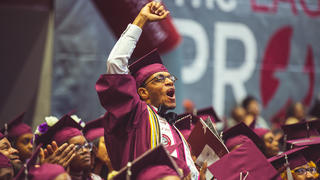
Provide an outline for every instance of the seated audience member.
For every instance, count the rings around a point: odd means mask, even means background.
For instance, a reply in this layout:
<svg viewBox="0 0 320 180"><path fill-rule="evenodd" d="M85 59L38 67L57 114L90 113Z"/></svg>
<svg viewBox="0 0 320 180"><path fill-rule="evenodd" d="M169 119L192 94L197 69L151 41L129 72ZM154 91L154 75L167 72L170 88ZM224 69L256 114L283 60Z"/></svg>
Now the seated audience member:
<svg viewBox="0 0 320 180"><path fill-rule="evenodd" d="M54 123L48 122L41 124L38 128L36 132L37 136L35 140L36 145L40 144L47 145L46 152L47 152L44 159L50 163L53 163L50 161L50 155L55 155L55 152L61 151L60 146L65 148L63 153L57 153L60 154L66 154L60 158L66 158L66 160L62 161L59 158L56 163L61 165L68 170L69 175L71 176L73 180L84 179L102 179L97 175L91 173L91 156L92 144L87 142L84 136L81 131L85 125L77 116L73 115L65 115L58 121ZM56 145L52 142L55 141ZM68 143L70 145L67 147Z"/></svg>
<svg viewBox="0 0 320 180"><path fill-rule="evenodd" d="M0 179L3 180L11 180L13 178L14 174L13 168L10 161L6 156L1 153L0 154Z"/></svg>
<svg viewBox="0 0 320 180"><path fill-rule="evenodd" d="M103 121L103 117L94 120L86 123L86 125L84 129L83 128L83 133L85 137L88 141L93 143L93 158L94 158L92 166L93 166L92 172L96 174L100 175L101 178L105 179L108 177L108 173L112 172L113 170L107 151L105 144L104 135Z"/></svg>
<svg viewBox="0 0 320 180"><path fill-rule="evenodd" d="M293 119L298 120L298 122L302 121L306 116L305 109L304 105L300 102L296 102L296 103L291 104L288 108L286 112L286 120L285 124L289 124L289 122L286 121L290 120L291 121L290 123L293 124Z"/></svg>
<svg viewBox="0 0 320 180"><path fill-rule="evenodd" d="M8 139L13 147L17 149L19 152L19 157L22 162L26 162L27 159L31 157L32 152L33 148L32 142L33 134L30 126L24 123L23 122L23 118L25 113L23 113L18 116L9 122L5 124L1 131Z"/></svg>
<svg viewBox="0 0 320 180"><path fill-rule="evenodd" d="M301 148L292 149L290 150L273 157L267 160L275 167L275 168L281 171L281 177L283 180L287 180L291 179L296 180L314 180L318 178L319 176L315 163L312 161L307 161L307 160L303 154L307 147L299 147Z"/></svg>
<svg viewBox="0 0 320 180"><path fill-rule="evenodd" d="M245 122L244 121L246 117L246 113L245 109L241 106L237 106L233 108L231 112L231 118L228 119L227 123L227 127L230 128L241 122Z"/></svg>
<svg viewBox="0 0 320 180"><path fill-rule="evenodd" d="M267 158L269 158L278 154L280 150L279 149L279 145L278 141L275 137L273 133L268 129L260 128L256 128L258 129L254 129L254 132L263 140L265 148L263 153L264 153Z"/></svg>
<svg viewBox="0 0 320 180"><path fill-rule="evenodd" d="M7 138L1 133L0 134L0 153L1 153L7 157L10 161L13 166L15 175L17 174L19 170L22 166L22 163L19 157L19 153L16 149L11 146L11 144Z"/></svg>
<svg viewBox="0 0 320 180"><path fill-rule="evenodd" d="M310 121L304 121L294 124L288 125L284 125L281 127L284 133L284 139L286 140L290 140L304 138L315 137L319 137L320 135L319 131L318 131L320 128L320 120L314 120Z"/></svg>
<svg viewBox="0 0 320 180"><path fill-rule="evenodd" d="M266 122L260 115L260 108L257 99L252 96L248 96L243 100L242 104L243 108L246 110L246 117L244 121L246 125L250 126L251 128L251 125L253 129L256 128L269 128L269 126Z"/></svg>
<svg viewBox="0 0 320 180"><path fill-rule="evenodd" d="M308 115L310 118L311 119L315 119L320 118L320 94L316 99L313 105L310 109Z"/></svg>
<svg viewBox="0 0 320 180"><path fill-rule="evenodd" d="M195 110L195 106L193 102L191 100L187 99L186 98L183 102L183 104L184 112L187 113L193 114L194 110Z"/></svg>

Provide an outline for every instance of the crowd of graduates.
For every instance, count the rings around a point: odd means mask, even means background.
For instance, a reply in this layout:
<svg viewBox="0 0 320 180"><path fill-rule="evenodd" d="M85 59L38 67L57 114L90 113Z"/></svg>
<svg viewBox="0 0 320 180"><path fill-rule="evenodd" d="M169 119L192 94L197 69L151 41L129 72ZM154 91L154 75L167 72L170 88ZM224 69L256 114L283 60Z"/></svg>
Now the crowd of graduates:
<svg viewBox="0 0 320 180"><path fill-rule="evenodd" d="M219 118L212 107L201 109L196 109L190 99L184 102L185 113L178 115L171 111L176 106L174 82L178 79L167 71L156 49L152 51L128 66L128 62L142 32L144 24L165 19L169 13L160 2L150 2L143 7L138 15L123 33L110 53L107 63L107 70L106 74L101 75L96 84L96 88L101 104L107 112L97 119L83 121L77 116L72 113L67 114L60 118L53 116L46 117L33 133L31 127L24 123L24 112L0 126L0 179L7 180L13 179L48 180L61 180L138 179L142 180L163 179L176 179L259 180L279 179L292 180L319 179L320 149L320 138L319 101L308 113L301 103L295 103L288 109L284 122L279 126L271 126L260 115L259 103L256 98L250 96L244 99L242 104L234 108L229 119Z"/></svg>

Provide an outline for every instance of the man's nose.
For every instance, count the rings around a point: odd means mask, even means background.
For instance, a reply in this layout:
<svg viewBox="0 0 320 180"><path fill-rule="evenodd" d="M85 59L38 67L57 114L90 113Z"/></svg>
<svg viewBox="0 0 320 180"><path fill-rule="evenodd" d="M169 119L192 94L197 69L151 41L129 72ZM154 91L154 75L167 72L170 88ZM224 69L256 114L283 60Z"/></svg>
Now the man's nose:
<svg viewBox="0 0 320 180"><path fill-rule="evenodd" d="M12 147L11 148L10 150L11 154L19 154L19 151L16 149Z"/></svg>
<svg viewBox="0 0 320 180"><path fill-rule="evenodd" d="M165 80L165 85L168 85L173 86L174 83L170 78L166 77Z"/></svg>

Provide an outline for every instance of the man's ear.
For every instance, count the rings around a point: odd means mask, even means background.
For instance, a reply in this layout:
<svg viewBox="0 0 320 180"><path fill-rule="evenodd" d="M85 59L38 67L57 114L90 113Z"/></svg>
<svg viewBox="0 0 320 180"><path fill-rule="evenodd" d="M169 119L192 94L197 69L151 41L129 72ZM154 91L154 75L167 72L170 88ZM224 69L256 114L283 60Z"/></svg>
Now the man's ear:
<svg viewBox="0 0 320 180"><path fill-rule="evenodd" d="M139 87L137 93L138 91L139 97L140 95L141 100L146 101L148 98L149 100L149 93L147 89L143 87Z"/></svg>

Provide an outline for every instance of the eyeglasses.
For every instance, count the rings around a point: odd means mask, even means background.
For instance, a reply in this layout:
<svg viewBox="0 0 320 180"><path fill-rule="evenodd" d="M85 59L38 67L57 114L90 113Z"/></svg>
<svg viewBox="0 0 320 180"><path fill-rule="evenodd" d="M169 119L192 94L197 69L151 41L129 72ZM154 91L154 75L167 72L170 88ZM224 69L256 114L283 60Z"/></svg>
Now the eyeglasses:
<svg viewBox="0 0 320 180"><path fill-rule="evenodd" d="M75 151L79 151L85 149L83 148L90 150L88 151L92 151L93 145L94 144L90 142L88 143L88 142L83 145L80 145L76 144L75 147Z"/></svg>
<svg viewBox="0 0 320 180"><path fill-rule="evenodd" d="M294 170L295 173L301 175L308 173L307 172L307 171L311 173L312 173L312 174L317 172L317 169L315 167L312 167L308 168L301 168Z"/></svg>
<svg viewBox="0 0 320 180"><path fill-rule="evenodd" d="M173 75L169 74L171 75L166 76L162 74L160 74L156 76L149 81L142 84L144 85L141 86L145 86L149 83L153 81L161 83L164 83L167 77L169 79L174 83L177 82L175 81L179 79Z"/></svg>

